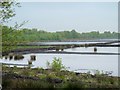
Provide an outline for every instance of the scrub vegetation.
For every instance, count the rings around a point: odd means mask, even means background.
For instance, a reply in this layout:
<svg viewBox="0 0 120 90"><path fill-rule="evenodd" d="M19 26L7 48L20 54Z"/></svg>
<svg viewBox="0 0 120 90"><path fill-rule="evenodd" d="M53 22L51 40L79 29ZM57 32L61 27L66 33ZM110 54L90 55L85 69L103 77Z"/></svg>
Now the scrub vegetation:
<svg viewBox="0 0 120 90"><path fill-rule="evenodd" d="M48 67L47 69L39 68L30 68L26 67L22 68L17 68L16 66L12 67L3 66L3 84L2 82L3 89L7 89L5 90L16 88L26 89L33 88L54 88L58 89L60 88L65 89L74 88L114 88L118 89L119 87L120 78L106 75L107 74L102 73L98 73L99 71L96 72L95 75L91 75L90 73L81 73L71 72L65 69L65 65L64 67L63 65L60 58L54 58L52 63L47 62L46 64Z"/></svg>

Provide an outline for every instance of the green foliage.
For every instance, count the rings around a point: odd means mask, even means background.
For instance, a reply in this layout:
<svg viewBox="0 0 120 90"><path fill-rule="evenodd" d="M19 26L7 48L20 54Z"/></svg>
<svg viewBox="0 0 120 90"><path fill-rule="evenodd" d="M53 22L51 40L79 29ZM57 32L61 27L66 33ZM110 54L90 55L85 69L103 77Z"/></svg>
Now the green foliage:
<svg viewBox="0 0 120 90"><path fill-rule="evenodd" d="M4 26L0 26L1 27L3 28L1 30L0 28L0 32L2 32L2 42L3 48L2 46L3 53L4 51L8 51L18 48L16 47L20 47L16 45L19 44L21 44L22 42L22 44L30 42L36 42L51 41L64 41L85 40L101 39L117 39L118 37L119 34L120 36L120 33L113 32L109 32L105 31L104 33L99 33L98 31L94 32L96 31L92 32L94 31L87 33L79 33L74 30L70 31L53 32L47 32L42 30L34 29L29 29L25 28L23 29L17 30L11 27Z"/></svg>
<svg viewBox="0 0 120 90"><path fill-rule="evenodd" d="M83 40L98 39L117 39L118 37L118 33L114 32L107 32L105 31L104 33L100 33L97 31L86 33L79 33L74 30L70 31L53 32L47 32L42 30L32 29L27 29L27 28L19 30L16 30L10 27L4 26L2 27L3 35L7 33L7 36L6 34L4 38L3 36L3 40L6 36L7 39L15 39L16 42L21 43L26 42L30 42L45 41L64 41L69 40L67 41L72 40ZM15 36L16 35L18 36Z"/></svg>
<svg viewBox="0 0 120 90"><path fill-rule="evenodd" d="M41 74L37 76L41 79L44 79L48 76L45 74Z"/></svg>
<svg viewBox="0 0 120 90"><path fill-rule="evenodd" d="M45 70L44 68L44 72L40 72L42 71L42 69L34 68L31 69L15 68L3 66L3 71L5 72L8 72L8 74L6 73L5 75L3 74L2 80L3 78L2 86L7 90L8 90L8 88L12 90L14 88L56 88L64 88L69 89L73 88L73 89L77 88L81 89L80 88L84 89L85 88L117 88L119 87L120 77L106 76L104 76L100 74L96 76L96 75L87 74L83 73L80 73L79 75L74 72L67 71L63 71L63 70L59 72L57 71L49 70ZM22 78L22 76L24 76L27 78ZM12 69L12 73L11 71ZM15 73L16 71L16 75Z"/></svg>
<svg viewBox="0 0 120 90"><path fill-rule="evenodd" d="M64 67L61 60L61 58L58 58L54 57L53 61L51 62L53 63L51 63L47 61L47 66L53 70L55 71L59 71L63 69L65 69L65 65Z"/></svg>
<svg viewBox="0 0 120 90"><path fill-rule="evenodd" d="M24 75L29 76L30 74L30 70L29 69L25 69L21 71L21 75Z"/></svg>
<svg viewBox="0 0 120 90"><path fill-rule="evenodd" d="M15 35L17 34L13 34L13 36L11 32L12 32L14 32L12 28L9 28L5 26L1 26L5 23L8 22L11 18L15 16L15 9L16 5L18 8L19 6L20 8L19 3L15 2L15 0L0 0L0 48L0 52L5 50L6 51L10 51L11 50L11 46L14 45L18 44L17 43L17 41L13 39L17 38L16 37ZM9 46L6 47L6 46L1 47L4 43L5 45L7 43ZM11 35L9 34L11 33Z"/></svg>
<svg viewBox="0 0 120 90"><path fill-rule="evenodd" d="M56 56L51 64L52 69L56 71L61 71L59 70L65 69L65 66L63 66L61 58L56 58Z"/></svg>
<svg viewBox="0 0 120 90"><path fill-rule="evenodd" d="M95 70L95 75L101 75L101 74L99 70Z"/></svg>
<svg viewBox="0 0 120 90"><path fill-rule="evenodd" d="M38 89L42 88L40 89L47 88L54 88L53 84L47 82L35 80L31 80L27 79L29 80L21 79L15 79L17 80L13 79L7 79L3 81L3 85L2 85L4 90L8 90L19 89L25 90L32 89L37 89L40 88Z"/></svg>
<svg viewBox="0 0 120 90"><path fill-rule="evenodd" d="M15 8L13 7L18 6L19 6L19 3L15 2L15 0L8 0L4 1L6 0L1 0L0 3L0 23L6 22L11 18L14 16L15 16L15 9L14 11Z"/></svg>

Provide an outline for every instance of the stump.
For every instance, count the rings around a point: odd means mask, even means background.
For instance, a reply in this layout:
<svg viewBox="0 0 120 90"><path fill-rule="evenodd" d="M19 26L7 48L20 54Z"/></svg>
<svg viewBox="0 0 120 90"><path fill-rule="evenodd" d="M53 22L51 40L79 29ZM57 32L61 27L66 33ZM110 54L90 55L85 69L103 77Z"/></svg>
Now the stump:
<svg viewBox="0 0 120 90"><path fill-rule="evenodd" d="M61 50L62 51L64 51L63 47Z"/></svg>
<svg viewBox="0 0 120 90"><path fill-rule="evenodd" d="M30 70L32 63L31 59L29 62L28 60L28 67Z"/></svg>
<svg viewBox="0 0 120 90"><path fill-rule="evenodd" d="M13 56L9 56L10 61L12 58L13 60Z"/></svg>
<svg viewBox="0 0 120 90"><path fill-rule="evenodd" d="M9 57L5 56L5 60L6 59Z"/></svg>
<svg viewBox="0 0 120 90"><path fill-rule="evenodd" d="M94 48L94 52L97 52L97 48L95 46Z"/></svg>
<svg viewBox="0 0 120 90"><path fill-rule="evenodd" d="M15 56L14 54L14 60L19 60L24 58L24 56L20 54L16 54Z"/></svg>
<svg viewBox="0 0 120 90"><path fill-rule="evenodd" d="M9 55L8 55L10 60L13 59L14 53L9 53Z"/></svg>
<svg viewBox="0 0 120 90"><path fill-rule="evenodd" d="M59 51L59 48L56 48L56 51Z"/></svg>
<svg viewBox="0 0 120 90"><path fill-rule="evenodd" d="M32 63L32 61L28 61L28 65L31 65Z"/></svg>
<svg viewBox="0 0 120 90"><path fill-rule="evenodd" d="M29 60L36 60L36 56L34 55L29 56L32 58Z"/></svg>

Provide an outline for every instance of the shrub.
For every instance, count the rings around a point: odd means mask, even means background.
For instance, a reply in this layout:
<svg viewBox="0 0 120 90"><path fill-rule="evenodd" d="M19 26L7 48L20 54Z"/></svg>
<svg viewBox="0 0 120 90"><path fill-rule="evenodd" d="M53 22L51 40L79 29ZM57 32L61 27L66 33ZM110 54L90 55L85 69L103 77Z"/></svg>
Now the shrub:
<svg viewBox="0 0 120 90"><path fill-rule="evenodd" d="M47 61L47 67L48 67L55 71L59 71L63 69L65 69L65 65L64 67L61 60L61 58L57 58L55 57L53 61L51 62L53 63L51 63Z"/></svg>

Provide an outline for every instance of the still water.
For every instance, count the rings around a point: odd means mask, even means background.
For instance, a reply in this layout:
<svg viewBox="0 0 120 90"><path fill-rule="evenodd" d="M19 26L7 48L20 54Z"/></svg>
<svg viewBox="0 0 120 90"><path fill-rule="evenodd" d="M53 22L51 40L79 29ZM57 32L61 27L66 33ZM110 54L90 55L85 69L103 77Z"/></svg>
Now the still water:
<svg viewBox="0 0 120 90"><path fill-rule="evenodd" d="M87 55L75 54L77 55L69 54L46 54L32 53L30 54L25 54L24 57L26 57L22 60L14 61L15 60L10 60L6 59L5 61L4 57L1 61L6 63L21 64L27 64L30 59L30 55L36 55L36 61L33 62L34 67L38 67L47 68L46 63L47 61L52 62L52 61L54 57L61 58L62 60L63 65L66 67L67 67L68 70L78 72L82 72L82 73L90 71L92 73L94 73L95 70L98 70L102 72L102 71L104 72L108 71L112 71L112 76L118 76L118 55ZM118 53L118 48L116 47L97 47L98 52L104 52L108 53L106 52ZM76 52L80 51L81 52L93 52L93 47L83 48L83 47L81 48L73 48L67 49L64 51L69 51Z"/></svg>

